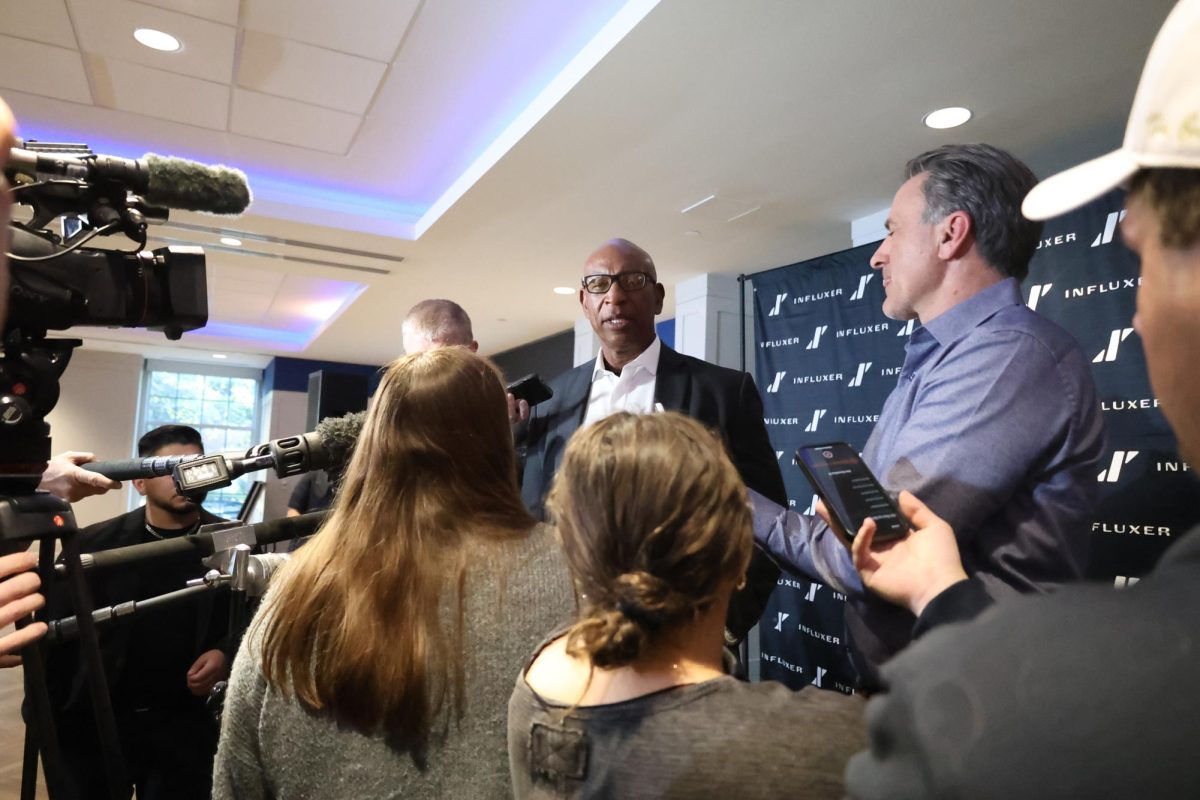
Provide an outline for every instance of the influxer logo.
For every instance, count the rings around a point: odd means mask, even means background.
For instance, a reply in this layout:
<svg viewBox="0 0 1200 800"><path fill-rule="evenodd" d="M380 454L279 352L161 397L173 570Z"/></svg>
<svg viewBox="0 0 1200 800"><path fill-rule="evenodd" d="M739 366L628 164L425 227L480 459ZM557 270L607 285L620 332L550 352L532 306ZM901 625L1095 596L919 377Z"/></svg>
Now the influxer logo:
<svg viewBox="0 0 1200 800"><path fill-rule="evenodd" d="M1031 310L1036 310L1039 301L1048 294L1053 284L1043 284L1039 285L1033 285L1030 290L1029 297L1027 304Z"/></svg>
<svg viewBox="0 0 1200 800"><path fill-rule="evenodd" d="M777 294L774 306L767 314L771 317L781 314L781 306L784 300L788 297L788 293L783 293Z"/></svg>
<svg viewBox="0 0 1200 800"><path fill-rule="evenodd" d="M1118 482L1123 467L1129 463L1138 455L1140 451L1126 451L1116 450L1113 454L1109 467L1101 471L1097 477L1098 482L1103 482L1114 483Z"/></svg>
<svg viewBox="0 0 1200 800"><path fill-rule="evenodd" d="M774 630L782 633L782 625L785 620L789 618L790 614L786 612L777 612L777 622L775 623Z"/></svg>
<svg viewBox="0 0 1200 800"><path fill-rule="evenodd" d="M1117 575L1119 576L1115 576L1114 587L1118 589L1125 588L1132 586L1139 582L1140 578L1136 577Z"/></svg>
<svg viewBox="0 0 1200 800"><path fill-rule="evenodd" d="M826 415L828 409L816 409L813 413L812 420L804 429L805 432L816 432L821 419Z"/></svg>
<svg viewBox="0 0 1200 800"><path fill-rule="evenodd" d="M874 276L874 272L861 276L860 275L858 287L854 293L850 296L849 301L851 302L863 299L866 287L870 282Z"/></svg>
<svg viewBox="0 0 1200 800"><path fill-rule="evenodd" d="M787 374L786 371L778 371L773 380L769 385L767 389L767 393L777 393L783 378Z"/></svg>
<svg viewBox="0 0 1200 800"><path fill-rule="evenodd" d="M781 460L784 451L780 450L776 451L777 461Z"/></svg>
<svg viewBox="0 0 1200 800"><path fill-rule="evenodd" d="M1093 363L1112 362L1116 360L1120 343L1129 337L1133 332L1133 328L1114 329L1111 333L1108 345L1093 358Z"/></svg>
<svg viewBox="0 0 1200 800"><path fill-rule="evenodd" d="M806 602L815 602L815 600L817 593L821 587L821 584L812 583L809 586L805 599Z"/></svg>
<svg viewBox="0 0 1200 800"><path fill-rule="evenodd" d="M816 514L816 506L818 499L818 495L813 494L810 504L808 506L802 513L807 516L812 516Z"/></svg>
<svg viewBox="0 0 1200 800"><path fill-rule="evenodd" d="M861 387L866 373L872 367L872 362L860 362L856 374L848 383L848 387L854 388Z"/></svg>
<svg viewBox="0 0 1200 800"><path fill-rule="evenodd" d="M817 666L815 669L815 677L811 684L818 688L822 688L822 681L827 672L827 669Z"/></svg>
<svg viewBox="0 0 1200 800"><path fill-rule="evenodd" d="M911 319L901 326L896 336L911 336L915 325L915 319Z"/></svg>
<svg viewBox="0 0 1200 800"><path fill-rule="evenodd" d="M828 330L828 325L822 325L820 326L816 326L812 339L806 346L807 351L808 350L818 349L822 335Z"/></svg>
<svg viewBox="0 0 1200 800"><path fill-rule="evenodd" d="M1118 223L1126 217L1126 210L1119 211L1108 214L1104 229L1091 244L1092 248L1111 243L1113 241Z"/></svg>

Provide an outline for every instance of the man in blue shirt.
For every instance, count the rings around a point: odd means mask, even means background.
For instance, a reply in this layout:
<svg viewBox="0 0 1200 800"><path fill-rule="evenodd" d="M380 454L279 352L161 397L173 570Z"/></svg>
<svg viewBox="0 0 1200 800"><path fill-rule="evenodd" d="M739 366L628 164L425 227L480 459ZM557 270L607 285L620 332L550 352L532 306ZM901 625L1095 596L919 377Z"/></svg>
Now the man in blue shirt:
<svg viewBox="0 0 1200 800"><path fill-rule="evenodd" d="M941 147L909 161L906 181L896 193L886 225L888 233L870 263L883 273L884 313L892 319L920 321L909 340L898 385L887 398L863 457L888 490L910 489L956 529L966 569L993 595L1045 590L1083 576L1087 553L1087 525L1095 504L1098 471L1106 436L1088 361L1071 335L1026 307L1019 292L1042 227L1021 217L1021 201L1037 180L1028 167L1004 151L986 144ZM847 625L865 683L871 685L873 669L909 644L914 619L909 612L864 592L847 549L820 519L798 515L755 496L755 536L782 564L847 593Z"/></svg>

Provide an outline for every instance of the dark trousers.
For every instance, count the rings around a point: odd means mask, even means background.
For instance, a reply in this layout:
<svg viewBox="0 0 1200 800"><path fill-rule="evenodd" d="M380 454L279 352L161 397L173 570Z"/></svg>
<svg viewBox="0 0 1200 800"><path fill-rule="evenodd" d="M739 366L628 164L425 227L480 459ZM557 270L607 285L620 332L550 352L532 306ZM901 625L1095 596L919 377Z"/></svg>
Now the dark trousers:
<svg viewBox="0 0 1200 800"><path fill-rule="evenodd" d="M130 793L136 788L138 800L207 800L211 794L211 778L218 733L215 725L200 706L170 712L152 711L124 713L118 717L118 726ZM105 766L99 752L94 722L90 716L73 716L58 720L64 768L77 796L83 800L108 800Z"/></svg>

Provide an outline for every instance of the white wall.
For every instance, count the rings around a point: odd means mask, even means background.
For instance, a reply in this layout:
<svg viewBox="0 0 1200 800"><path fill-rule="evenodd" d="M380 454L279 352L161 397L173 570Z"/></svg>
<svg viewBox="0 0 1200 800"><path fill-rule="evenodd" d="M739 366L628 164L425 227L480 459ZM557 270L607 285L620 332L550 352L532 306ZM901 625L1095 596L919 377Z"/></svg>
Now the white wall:
<svg viewBox="0 0 1200 800"><path fill-rule="evenodd" d="M134 457L134 434L139 401L139 388L144 358L138 354L76 350L60 381L61 393L57 406L46 418L51 426L52 452L56 454L69 450L91 451L101 460L113 460ZM120 515L127 510L132 485L125 481L123 489L77 502L73 507L78 525L82 527Z"/></svg>

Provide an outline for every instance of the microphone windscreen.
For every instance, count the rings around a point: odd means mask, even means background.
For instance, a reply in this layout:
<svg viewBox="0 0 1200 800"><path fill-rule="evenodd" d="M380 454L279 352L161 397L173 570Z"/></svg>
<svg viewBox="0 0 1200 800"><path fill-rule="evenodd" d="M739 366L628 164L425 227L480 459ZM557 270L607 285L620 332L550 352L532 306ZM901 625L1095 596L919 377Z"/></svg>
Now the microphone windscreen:
<svg viewBox="0 0 1200 800"><path fill-rule="evenodd" d="M224 215L235 215L243 213L251 201L251 193L245 174L240 170L220 165L211 166L180 158L148 154L145 158L149 170L148 185L143 198L150 204L170 208Z"/></svg>
<svg viewBox="0 0 1200 800"><path fill-rule="evenodd" d="M327 471L333 479L339 477L347 465L352 455L355 444L363 428L366 412L357 412L340 417L331 417L323 419L316 425L316 431L325 449L328 459Z"/></svg>

